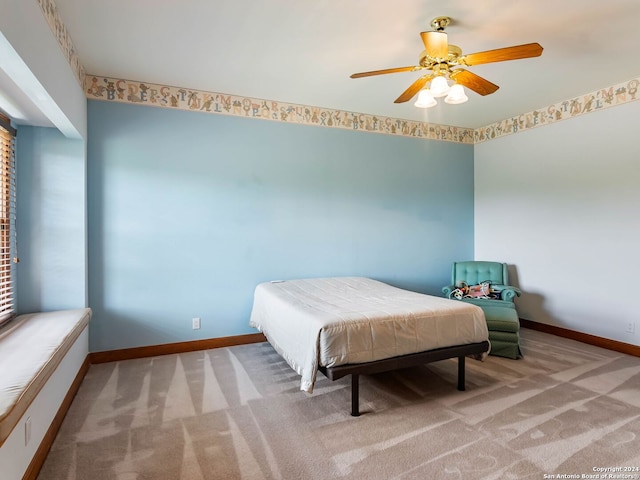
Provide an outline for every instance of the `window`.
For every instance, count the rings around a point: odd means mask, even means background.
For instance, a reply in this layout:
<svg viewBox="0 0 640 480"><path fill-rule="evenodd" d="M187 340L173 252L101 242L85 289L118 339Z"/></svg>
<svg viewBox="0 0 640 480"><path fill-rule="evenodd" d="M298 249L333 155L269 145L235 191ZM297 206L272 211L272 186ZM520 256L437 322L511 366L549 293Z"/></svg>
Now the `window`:
<svg viewBox="0 0 640 480"><path fill-rule="evenodd" d="M14 149L16 130L11 126L8 118L0 113L0 325L8 321L15 315L14 294L14 263L18 261L16 254L16 235L15 231L16 197L15 153Z"/></svg>

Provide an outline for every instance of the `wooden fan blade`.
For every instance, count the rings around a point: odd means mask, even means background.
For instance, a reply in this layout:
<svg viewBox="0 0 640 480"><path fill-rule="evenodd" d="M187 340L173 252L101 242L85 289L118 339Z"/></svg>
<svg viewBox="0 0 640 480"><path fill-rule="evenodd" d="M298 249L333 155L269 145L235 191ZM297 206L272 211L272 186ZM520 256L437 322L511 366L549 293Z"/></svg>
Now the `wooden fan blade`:
<svg viewBox="0 0 640 480"><path fill-rule="evenodd" d="M412 99L426 84L433 76L429 74L421 77L408 87L393 103L403 103L408 101Z"/></svg>
<svg viewBox="0 0 640 480"><path fill-rule="evenodd" d="M423 68L419 66L408 66L406 67L402 67L386 69L366 72L356 73L351 75L350 78L359 78L376 75L395 73L409 71L413 71L418 70Z"/></svg>
<svg viewBox="0 0 640 480"><path fill-rule="evenodd" d="M473 73L463 69L458 69L451 72L450 78L456 82L470 89L483 96L494 93L500 87L483 78Z"/></svg>
<svg viewBox="0 0 640 480"><path fill-rule="evenodd" d="M448 45L447 34L444 32L429 31L420 33L427 55L434 58L448 58Z"/></svg>
<svg viewBox="0 0 640 480"><path fill-rule="evenodd" d="M517 46L508 47L465 55L458 59L459 63L469 66L497 62L535 57L540 56L544 48L537 43L530 43Z"/></svg>

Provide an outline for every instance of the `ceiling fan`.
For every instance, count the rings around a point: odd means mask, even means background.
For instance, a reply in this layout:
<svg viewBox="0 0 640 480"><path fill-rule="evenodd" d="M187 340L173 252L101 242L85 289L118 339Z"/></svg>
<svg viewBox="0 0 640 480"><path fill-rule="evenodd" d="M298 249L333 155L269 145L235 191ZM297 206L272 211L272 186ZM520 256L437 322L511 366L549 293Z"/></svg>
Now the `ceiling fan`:
<svg viewBox="0 0 640 480"><path fill-rule="evenodd" d="M538 43L532 43L463 55L461 50L458 46L448 43L447 34L443 31L451 22L451 18L444 16L433 18L431 25L434 30L419 33L426 49L420 54L419 65L371 71L352 74L350 78L359 78L377 75L410 71L430 70L430 72L414 81L393 103L401 103L407 102L420 92L416 106L426 107L436 105L434 97L447 95L446 103L461 103L467 100L461 85L483 96L494 93L499 87L491 82L461 67L541 56L543 49ZM447 78L456 83L450 88L456 91L450 91ZM430 89L423 88L430 82Z"/></svg>

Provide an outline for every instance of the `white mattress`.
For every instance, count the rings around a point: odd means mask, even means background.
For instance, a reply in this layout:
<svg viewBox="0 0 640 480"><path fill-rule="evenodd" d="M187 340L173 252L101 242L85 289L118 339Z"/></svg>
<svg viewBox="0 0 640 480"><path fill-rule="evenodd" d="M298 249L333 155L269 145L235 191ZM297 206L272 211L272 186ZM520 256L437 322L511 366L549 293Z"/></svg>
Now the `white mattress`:
<svg viewBox="0 0 640 480"><path fill-rule="evenodd" d="M483 311L480 307L466 303L404 290L365 277L337 277L260 283L255 290L250 325L263 333L275 349L301 377L301 390L312 393L319 365L328 367L346 364L363 363L450 346L488 341L488 332Z"/></svg>

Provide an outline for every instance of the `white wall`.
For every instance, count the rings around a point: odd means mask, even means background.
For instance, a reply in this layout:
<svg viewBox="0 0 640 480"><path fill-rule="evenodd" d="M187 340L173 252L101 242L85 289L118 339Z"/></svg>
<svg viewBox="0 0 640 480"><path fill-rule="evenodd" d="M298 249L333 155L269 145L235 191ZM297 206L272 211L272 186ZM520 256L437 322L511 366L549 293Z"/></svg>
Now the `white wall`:
<svg viewBox="0 0 640 480"><path fill-rule="evenodd" d="M636 247L640 234L640 145L637 126L640 115L640 102L633 102L480 144L475 149L475 258L479 260L499 260L511 264L515 279L524 292L517 304L520 317L531 320L636 345L640 344L640 317L634 292L640 282L640 260ZM628 323L635 323L635 333L626 333Z"/></svg>

